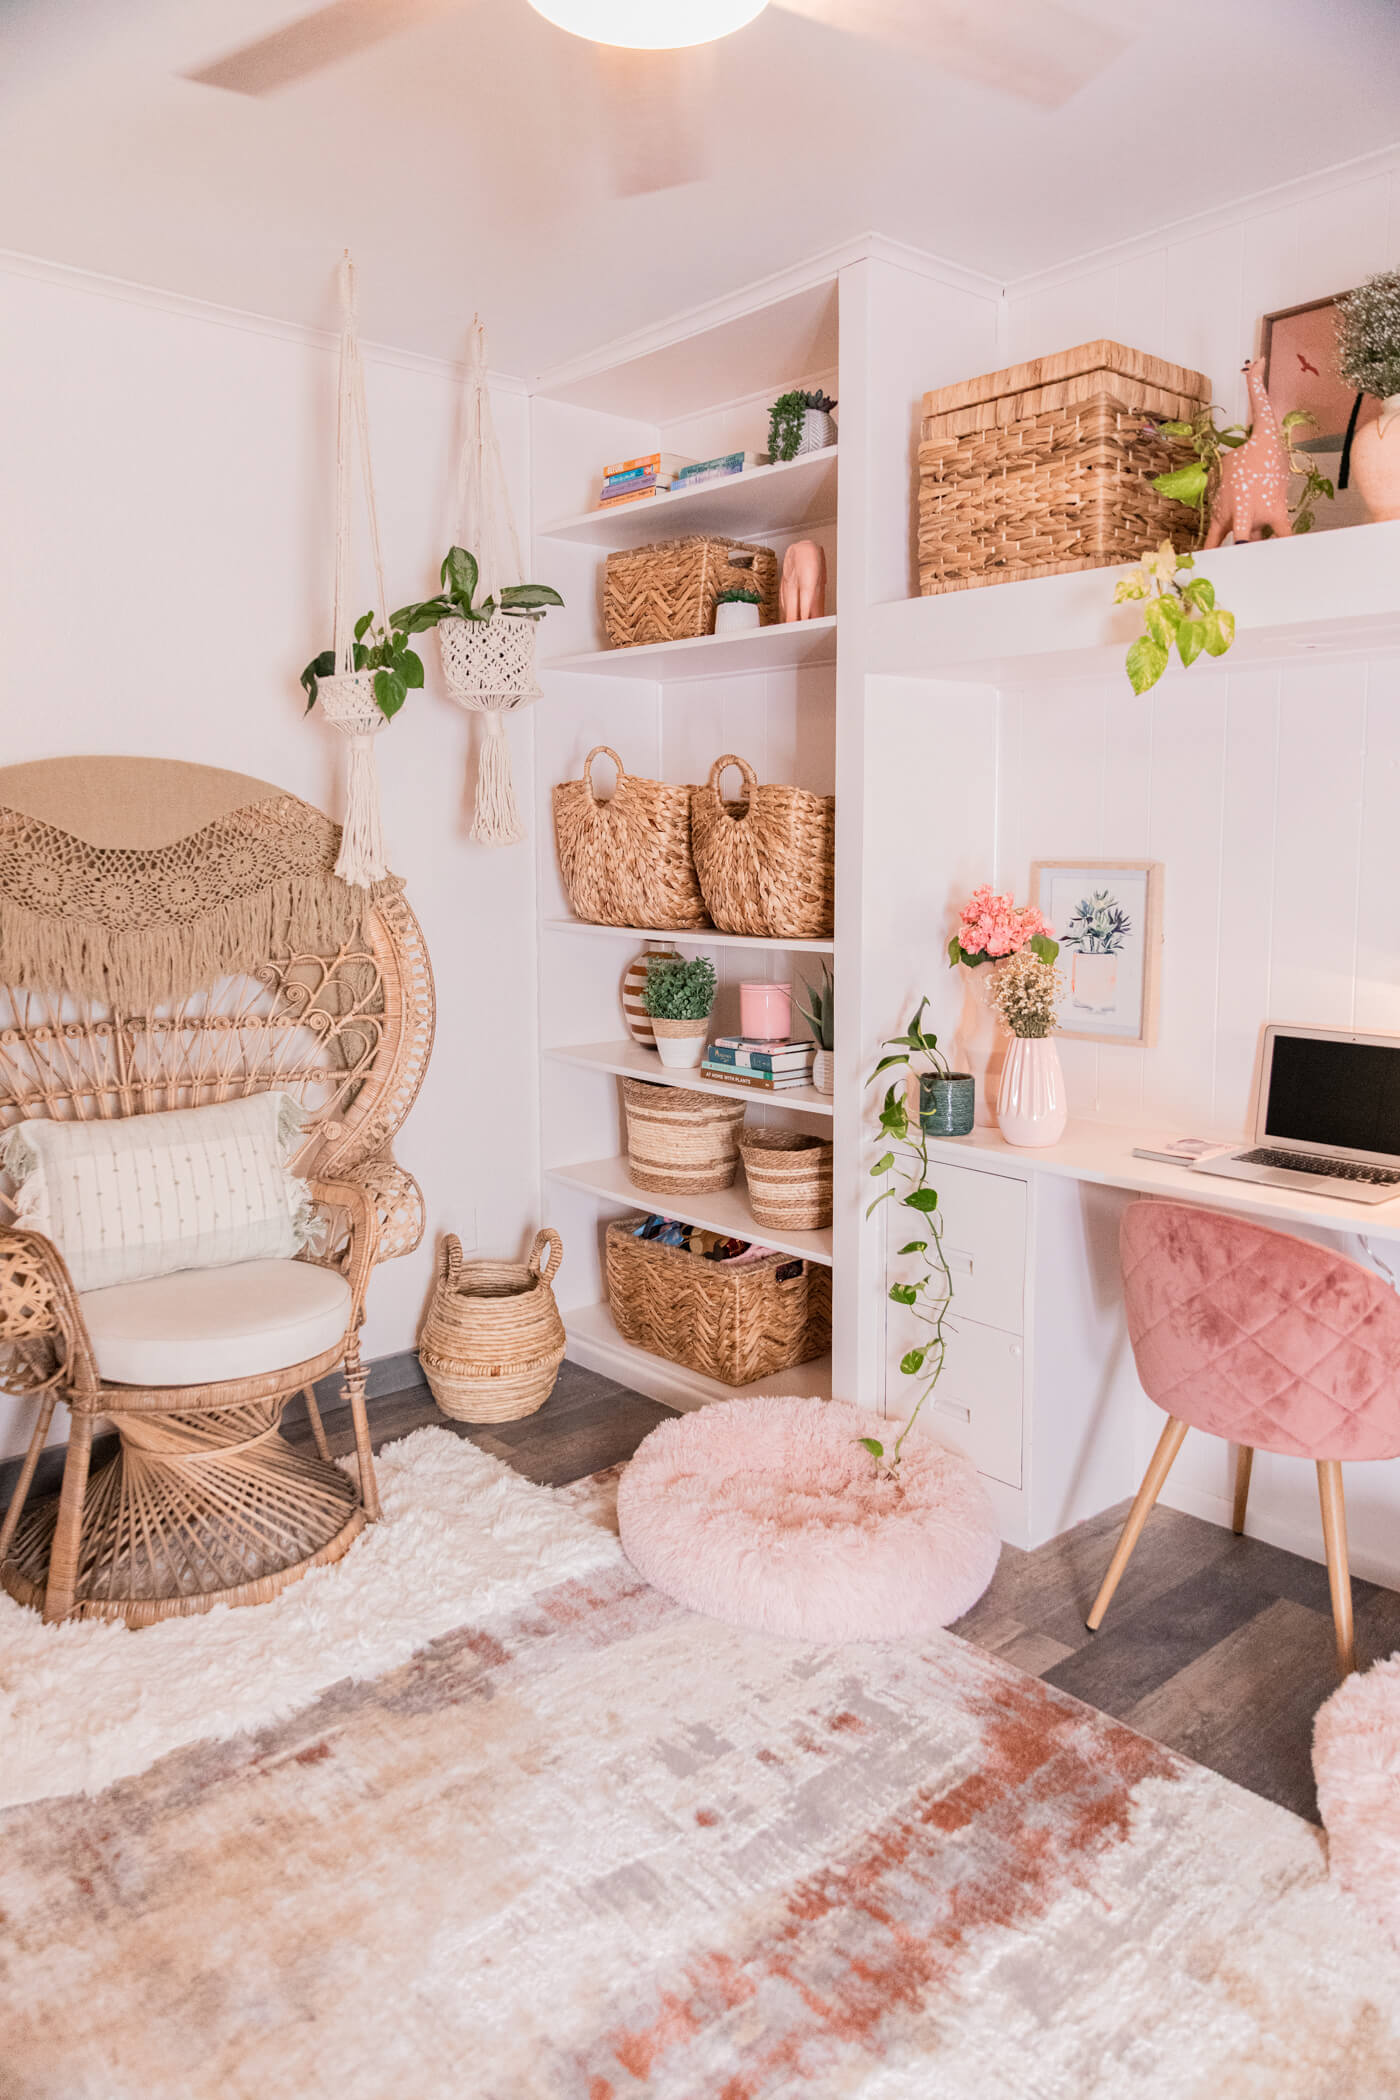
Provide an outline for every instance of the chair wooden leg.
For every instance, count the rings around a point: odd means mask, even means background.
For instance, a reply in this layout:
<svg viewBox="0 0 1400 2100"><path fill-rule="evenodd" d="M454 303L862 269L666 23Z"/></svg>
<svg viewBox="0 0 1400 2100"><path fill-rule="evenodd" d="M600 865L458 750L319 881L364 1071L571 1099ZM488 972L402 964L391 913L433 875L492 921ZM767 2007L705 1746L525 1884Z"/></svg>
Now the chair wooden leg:
<svg viewBox="0 0 1400 2100"><path fill-rule="evenodd" d="M1253 1447L1239 1446L1237 1450L1234 1492L1233 1531L1238 1535L1244 1534L1252 1467Z"/></svg>
<svg viewBox="0 0 1400 2100"><path fill-rule="evenodd" d="M1339 1673L1344 1677L1356 1668L1352 1600L1348 1557L1342 1468L1340 1461L1317 1461L1320 1502L1336 1640Z"/></svg>
<svg viewBox="0 0 1400 2100"><path fill-rule="evenodd" d="M345 1383L343 1394L351 1409L362 1502L370 1521L377 1520L381 1514L374 1468L365 1397L367 1375L363 1366L357 1336L352 1338L345 1357Z"/></svg>
<svg viewBox="0 0 1400 2100"><path fill-rule="evenodd" d="M303 1397L307 1411L310 1428L317 1453L322 1460L330 1462L331 1456L313 1386L309 1385L303 1389Z"/></svg>
<svg viewBox="0 0 1400 2100"><path fill-rule="evenodd" d="M75 1412L72 1417L54 1537L52 1542L43 1616L46 1623L66 1619L73 1609L79 1575L83 1516L90 1461L94 1419L87 1412Z"/></svg>
<svg viewBox="0 0 1400 2100"><path fill-rule="evenodd" d="M1104 1580L1086 1620L1089 1630L1097 1631L1153 1506L1156 1501L1186 1434L1187 1423L1169 1416L1121 1534Z"/></svg>
<svg viewBox="0 0 1400 2100"><path fill-rule="evenodd" d="M55 1409L57 1394L51 1390L43 1395L39 1411L23 1464L0 1529L0 1562L5 1558L29 1493Z"/></svg>

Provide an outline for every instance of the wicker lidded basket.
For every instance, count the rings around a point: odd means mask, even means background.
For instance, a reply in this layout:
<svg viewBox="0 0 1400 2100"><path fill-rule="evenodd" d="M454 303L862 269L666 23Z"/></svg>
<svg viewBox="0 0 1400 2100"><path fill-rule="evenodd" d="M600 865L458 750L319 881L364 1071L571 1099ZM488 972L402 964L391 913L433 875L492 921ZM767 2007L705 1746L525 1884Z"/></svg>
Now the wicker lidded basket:
<svg viewBox="0 0 1400 2100"><path fill-rule="evenodd" d="M805 1259L777 1253L754 1262L711 1262L685 1249L634 1238L639 1216L610 1222L604 1243L610 1315L624 1340L728 1385L739 1386L826 1354L831 1339L830 1269Z"/></svg>
<svg viewBox="0 0 1400 2100"><path fill-rule="evenodd" d="M626 1118L629 1179L636 1188L659 1195L712 1192L732 1186L738 1169L738 1134L745 1115L744 1103L686 1088L624 1078L620 1081Z"/></svg>
<svg viewBox="0 0 1400 2100"><path fill-rule="evenodd" d="M596 746L586 755L581 779L557 784L553 791L554 824L561 873L574 917L592 923L671 931L702 929L709 925L691 851L689 787L628 775L612 747ZM592 765L600 754L612 760L618 777L613 796L605 802L593 792Z"/></svg>
<svg viewBox="0 0 1400 2100"><path fill-rule="evenodd" d="M778 623L778 559L771 548L722 537L695 535L609 553L605 569L603 616L609 644L617 648L700 638L713 633L716 603L721 589L750 586L759 593L761 626Z"/></svg>
<svg viewBox="0 0 1400 2100"><path fill-rule="evenodd" d="M1156 493L1151 479L1195 458L1189 447L1145 432L1144 420L1190 420L1212 397L1206 376L1114 342L1100 340L925 394L919 461L918 551L921 593L927 595L1032 576L1065 573L1133 560L1166 537L1183 552L1196 544L1198 513Z"/></svg>
<svg viewBox="0 0 1400 2100"><path fill-rule="evenodd" d="M700 887L714 925L723 931L768 938L828 937L834 930L835 798L790 786L760 783L751 764L730 753L715 761L706 785L691 791L691 842ZM744 779L745 800L731 804L720 799L719 782L728 767L736 767Z"/></svg>
<svg viewBox="0 0 1400 2100"><path fill-rule="evenodd" d="M458 1237L445 1236L442 1267L419 1339L419 1359L439 1409L454 1419L475 1423L503 1422L537 1412L552 1391L566 1347L565 1332L551 1286L563 1257L562 1239L552 1228L539 1230L527 1263L492 1260L464 1262Z"/></svg>
<svg viewBox="0 0 1400 2100"><path fill-rule="evenodd" d="M777 1230L819 1230L831 1225L833 1213L833 1142L790 1130L749 1126L740 1135L739 1148L746 1178L750 1211L757 1226Z"/></svg>

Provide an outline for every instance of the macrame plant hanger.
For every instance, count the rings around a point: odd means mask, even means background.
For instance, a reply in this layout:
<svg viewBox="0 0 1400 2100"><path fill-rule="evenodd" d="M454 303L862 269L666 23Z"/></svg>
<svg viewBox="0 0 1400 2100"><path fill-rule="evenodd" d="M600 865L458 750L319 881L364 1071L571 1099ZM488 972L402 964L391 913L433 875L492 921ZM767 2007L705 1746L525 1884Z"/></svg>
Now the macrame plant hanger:
<svg viewBox="0 0 1400 2100"><path fill-rule="evenodd" d="M465 388L463 442L456 489L457 542L474 555L478 565L477 604L493 596L499 608L488 622L441 621L438 632L445 677L453 699L465 709L483 715L472 839L487 845L516 844L526 837L516 801L505 722L507 714L541 696L534 670L534 621L499 611L500 588L526 580L488 389L485 332L478 316L472 326Z"/></svg>
<svg viewBox="0 0 1400 2100"><path fill-rule="evenodd" d="M386 876L378 777L373 740L388 724L374 697L374 671L354 669L354 605L351 554L354 471L357 457L365 499L375 576L376 608L381 626L387 632L387 605L372 470L362 362L359 349L356 274L347 250L340 271L341 321L337 423L337 484L333 646L335 674L319 682L318 693L326 717L349 741L349 760L342 839L335 872L345 883L368 889Z"/></svg>

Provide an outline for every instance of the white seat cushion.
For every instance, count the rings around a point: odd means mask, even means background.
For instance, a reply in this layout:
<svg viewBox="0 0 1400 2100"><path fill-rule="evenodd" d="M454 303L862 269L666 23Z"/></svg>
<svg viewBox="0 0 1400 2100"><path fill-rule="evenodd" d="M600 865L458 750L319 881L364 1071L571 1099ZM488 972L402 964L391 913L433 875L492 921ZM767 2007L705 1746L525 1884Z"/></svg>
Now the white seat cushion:
<svg viewBox="0 0 1400 2100"><path fill-rule="evenodd" d="M291 1259L259 1259L214 1269L193 1269L82 1293L79 1300L103 1380L146 1387L212 1383L284 1369L305 1362L338 1343L348 1329L352 1300L348 1283L334 1271Z"/></svg>

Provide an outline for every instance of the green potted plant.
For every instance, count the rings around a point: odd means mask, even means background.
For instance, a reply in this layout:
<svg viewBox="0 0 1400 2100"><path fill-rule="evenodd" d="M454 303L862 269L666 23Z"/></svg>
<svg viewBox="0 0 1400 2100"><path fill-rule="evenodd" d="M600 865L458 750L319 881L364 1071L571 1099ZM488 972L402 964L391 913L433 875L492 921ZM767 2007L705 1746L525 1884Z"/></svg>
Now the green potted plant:
<svg viewBox="0 0 1400 2100"><path fill-rule="evenodd" d="M808 1004L797 999L798 1010L806 1021L817 1046L813 1067L812 1084L820 1093L830 1096L834 1091L834 982L829 964L824 961L822 965L823 978L820 987L814 987L804 981L803 987Z"/></svg>
<svg viewBox="0 0 1400 2100"><path fill-rule="evenodd" d="M1174 645L1183 665L1189 667L1203 652L1217 658L1229 651L1235 636L1235 615L1216 605L1213 583L1202 575L1183 585L1179 576L1194 567L1194 555L1179 552L1165 539L1155 551L1146 549L1137 567L1115 584L1114 603L1140 602L1145 629L1129 647L1125 667L1134 692L1140 695L1155 685L1166 669Z"/></svg>
<svg viewBox="0 0 1400 2100"><path fill-rule="evenodd" d="M409 690L423 687L424 673L421 659L408 645L411 630L405 627L397 614L392 616L387 630L368 611L354 624L353 670L337 676L334 648L321 651L304 669L299 680L307 694L307 713L326 689L324 698L328 703L340 695L342 688L364 689L387 722L401 709Z"/></svg>
<svg viewBox="0 0 1400 2100"><path fill-rule="evenodd" d="M671 1068L695 1068L702 1060L716 988L715 968L707 956L681 960L657 957L650 964L642 997L643 1008L650 1019L661 1063Z"/></svg>
<svg viewBox="0 0 1400 2100"><path fill-rule="evenodd" d="M837 442L837 431L831 415L837 402L823 391L794 389L779 396L770 408L769 451L773 462L787 462L801 455L832 446Z"/></svg>
<svg viewBox="0 0 1400 2100"><path fill-rule="evenodd" d="M734 586L719 591L716 601L713 632L717 635L757 629L761 624L761 595L754 586Z"/></svg>
<svg viewBox="0 0 1400 2100"><path fill-rule="evenodd" d="M1372 520L1400 518L1400 347L1400 270L1389 270L1373 276L1337 302L1338 368L1343 379L1358 392L1339 480L1342 487L1353 477ZM1376 420L1360 421L1363 396L1375 396L1381 404Z"/></svg>
<svg viewBox="0 0 1400 2100"><path fill-rule="evenodd" d="M522 699L538 697L539 689L534 676L534 627L550 607L563 606L561 595L550 587L528 583L508 586L477 601L480 567L469 550L453 545L440 567L442 591L431 599L402 607L391 616L392 625L410 635L437 628L444 672L455 697L471 704L486 696L499 701L500 695Z"/></svg>

